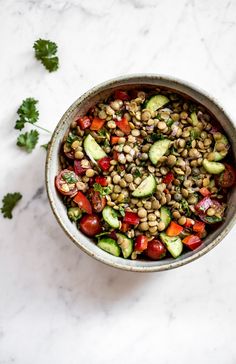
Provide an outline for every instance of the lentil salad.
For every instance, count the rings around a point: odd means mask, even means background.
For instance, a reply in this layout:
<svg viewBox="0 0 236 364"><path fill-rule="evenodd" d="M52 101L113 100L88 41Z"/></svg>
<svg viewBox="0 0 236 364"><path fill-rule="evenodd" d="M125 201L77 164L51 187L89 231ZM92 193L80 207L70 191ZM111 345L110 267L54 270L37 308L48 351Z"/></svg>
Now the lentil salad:
<svg viewBox="0 0 236 364"><path fill-rule="evenodd" d="M93 237L97 245L102 249L113 255L134 259L138 256L153 259L161 259L168 255L176 258L186 250L194 250L203 244L208 231L223 220L227 199L227 191L235 182L235 171L231 165L221 161L229 155L229 143L227 137L220 131L214 119L202 106L183 96L164 89L154 91L117 91L105 101L94 106L85 116L75 118L63 140L60 158L62 170L56 178L56 187L62 195L71 221L77 223L79 228L85 235Z"/></svg>

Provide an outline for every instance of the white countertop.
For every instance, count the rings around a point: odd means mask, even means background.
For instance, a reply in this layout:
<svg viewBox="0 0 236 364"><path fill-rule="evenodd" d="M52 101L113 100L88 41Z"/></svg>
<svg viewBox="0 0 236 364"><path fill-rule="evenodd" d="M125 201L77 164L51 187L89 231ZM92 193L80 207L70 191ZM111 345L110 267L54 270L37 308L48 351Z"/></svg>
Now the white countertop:
<svg viewBox="0 0 236 364"><path fill-rule="evenodd" d="M232 116L236 117L236 47L236 2L215 0L198 1L144 0L68 0L7 0L0 2L1 15L0 30L0 65L1 145L0 168L1 172L0 189L0 199L7 192L21 191L23 199L15 210L13 220L0 219L0 364L76 364L80 363L115 364L159 363L163 364L236 363L235 329L236 321L235 301L236 297L235 271L236 261L236 228L212 251L201 259L181 268L169 272L146 274L123 272L107 267L87 256L72 244L58 225L49 207L44 186L44 173L45 151L38 146L29 156L14 145L18 134L14 127L17 108L25 97L34 97L39 100L40 120L39 124L53 130L60 117L73 101L92 86L115 76L129 73L144 72L169 74L190 81L209 92L221 102ZM60 69L51 75L34 58L32 48L33 42L40 37L53 40L59 45ZM42 132L39 145L48 142L49 136Z"/></svg>

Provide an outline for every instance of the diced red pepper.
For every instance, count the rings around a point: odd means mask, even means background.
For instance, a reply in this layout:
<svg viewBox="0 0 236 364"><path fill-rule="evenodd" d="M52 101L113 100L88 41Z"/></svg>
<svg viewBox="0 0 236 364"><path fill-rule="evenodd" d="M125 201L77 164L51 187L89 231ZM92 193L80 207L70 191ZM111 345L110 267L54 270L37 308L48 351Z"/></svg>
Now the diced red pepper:
<svg viewBox="0 0 236 364"><path fill-rule="evenodd" d="M206 187L202 187L199 191L200 192L202 196L206 197L210 195L211 193Z"/></svg>
<svg viewBox="0 0 236 364"><path fill-rule="evenodd" d="M181 241L189 248L189 249L194 250L199 247L202 243L202 241L198 236L194 235L190 235L186 237Z"/></svg>
<svg viewBox="0 0 236 364"><path fill-rule="evenodd" d="M118 161L119 153L117 151L113 151L113 159L117 161Z"/></svg>
<svg viewBox="0 0 236 364"><path fill-rule="evenodd" d="M97 117L94 117L92 121L92 123L90 127L91 130L96 131L100 130L103 126L105 122L105 119L101 119Z"/></svg>
<svg viewBox="0 0 236 364"><path fill-rule="evenodd" d="M135 242L134 250L140 252L142 252L147 249L148 245L148 240L147 236L143 235L140 235L136 237Z"/></svg>
<svg viewBox="0 0 236 364"><path fill-rule="evenodd" d="M130 98L127 92L126 91L118 90L116 92L115 90L114 97L116 99L120 99L118 100L126 101L130 99Z"/></svg>
<svg viewBox="0 0 236 364"><path fill-rule="evenodd" d="M89 117L85 116L83 117L81 117L76 120L77 124L79 125L82 130L83 130L90 127L91 123L91 121Z"/></svg>
<svg viewBox="0 0 236 364"><path fill-rule="evenodd" d="M88 167L84 168L83 166L82 168L81 161L79 160L74 160L74 171L77 175L81 175L85 174L86 170L91 167L90 166L89 164Z"/></svg>
<svg viewBox="0 0 236 364"><path fill-rule="evenodd" d="M96 176L95 178L95 182L99 184L104 187L106 187L108 184L107 178L103 176Z"/></svg>
<svg viewBox="0 0 236 364"><path fill-rule="evenodd" d="M126 211L125 214L123 221L124 222L132 225L136 225L139 224L140 219L137 213Z"/></svg>
<svg viewBox="0 0 236 364"><path fill-rule="evenodd" d="M130 134L131 130L128 120L124 117L120 120L116 120L116 123L117 127L127 135Z"/></svg>
<svg viewBox="0 0 236 364"><path fill-rule="evenodd" d="M205 230L205 223L200 221L195 221L195 223L193 227L193 231L199 233L203 233Z"/></svg>
<svg viewBox="0 0 236 364"><path fill-rule="evenodd" d="M186 221L184 225L184 226L188 228L193 226L195 222L194 221L193 219L187 218L186 217Z"/></svg>
<svg viewBox="0 0 236 364"><path fill-rule="evenodd" d="M183 231L183 227L182 226L178 224L173 221L172 221L166 231L166 234L171 237L173 236L177 236Z"/></svg>
<svg viewBox="0 0 236 364"><path fill-rule="evenodd" d="M104 157L100 159L99 158L98 163L99 165L102 170L105 171L109 170L110 166L110 164L111 158L109 157Z"/></svg>
<svg viewBox="0 0 236 364"><path fill-rule="evenodd" d="M85 195L80 191L79 191L74 198L73 201L78 204L79 207L85 212L89 214L92 214L92 208L91 204Z"/></svg>
<svg viewBox="0 0 236 364"><path fill-rule="evenodd" d="M130 228L130 225L127 223L123 222L121 226L121 229L119 229L123 232L127 232Z"/></svg>
<svg viewBox="0 0 236 364"><path fill-rule="evenodd" d="M174 180L174 174L172 172L168 172L165 177L164 177L162 182L168 185L169 184Z"/></svg>
<svg viewBox="0 0 236 364"><path fill-rule="evenodd" d="M118 136L111 136L111 143L112 145L117 144L119 143L120 137Z"/></svg>

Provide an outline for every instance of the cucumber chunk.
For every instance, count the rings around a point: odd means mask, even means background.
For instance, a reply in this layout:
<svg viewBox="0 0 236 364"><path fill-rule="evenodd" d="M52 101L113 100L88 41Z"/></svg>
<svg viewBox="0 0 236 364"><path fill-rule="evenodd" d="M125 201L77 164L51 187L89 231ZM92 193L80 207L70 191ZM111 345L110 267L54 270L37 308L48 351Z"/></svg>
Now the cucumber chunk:
<svg viewBox="0 0 236 364"><path fill-rule="evenodd" d="M169 148L171 141L168 139L164 139L162 140L156 141L151 147L149 151L149 157L151 161L154 165L157 164L161 157L166 153Z"/></svg>
<svg viewBox="0 0 236 364"><path fill-rule="evenodd" d="M145 107L147 109L151 111L155 111L159 109L165 105L169 102L169 100L166 96L158 94L153 96L146 102Z"/></svg>
<svg viewBox="0 0 236 364"><path fill-rule="evenodd" d="M223 172L225 168L224 164L223 164L219 162L215 162L209 161L206 159L204 159L202 164L206 171L212 174L219 174Z"/></svg>
<svg viewBox="0 0 236 364"><path fill-rule="evenodd" d="M170 224L171 220L171 213L169 209L167 207L163 206L162 206L160 210L160 220L165 223L165 227L166 229L169 224Z"/></svg>
<svg viewBox="0 0 236 364"><path fill-rule="evenodd" d="M183 244L180 238L178 237L171 237L167 236L164 232L160 234L160 237L162 241L165 245L168 250L172 256L174 258L175 258L179 257L182 252L183 248Z"/></svg>
<svg viewBox="0 0 236 364"><path fill-rule="evenodd" d="M215 140L215 144L213 152L214 157L214 161L219 161L221 160L227 155L228 151L228 147L229 145L228 140L225 135L221 134L221 138L216 140L215 135L213 135L213 136ZM218 150L217 152L217 145L220 145L218 144L223 144L225 147L225 149L219 152Z"/></svg>
<svg viewBox="0 0 236 364"><path fill-rule="evenodd" d="M116 241L110 238L102 238L100 239L99 240L97 246L103 250L115 256L120 256L121 250L119 246L116 242Z"/></svg>
<svg viewBox="0 0 236 364"><path fill-rule="evenodd" d="M104 151L99 145L93 137L89 134L88 134L84 140L84 149L89 158L96 161L104 157L106 157L106 153Z"/></svg>
<svg viewBox="0 0 236 364"><path fill-rule="evenodd" d="M124 258L128 258L131 254L133 251L133 240L129 238L125 235L120 233L116 233L117 238L117 242L120 247L122 251L122 253Z"/></svg>
<svg viewBox="0 0 236 364"><path fill-rule="evenodd" d="M156 180L154 176L153 175L149 175L148 177L144 179L138 187L132 192L132 196L137 198L146 197L150 196L151 195L155 192L156 188Z"/></svg>
<svg viewBox="0 0 236 364"><path fill-rule="evenodd" d="M119 228L120 224L117 213L112 207L108 206L106 206L102 211L102 215L104 220L114 229Z"/></svg>

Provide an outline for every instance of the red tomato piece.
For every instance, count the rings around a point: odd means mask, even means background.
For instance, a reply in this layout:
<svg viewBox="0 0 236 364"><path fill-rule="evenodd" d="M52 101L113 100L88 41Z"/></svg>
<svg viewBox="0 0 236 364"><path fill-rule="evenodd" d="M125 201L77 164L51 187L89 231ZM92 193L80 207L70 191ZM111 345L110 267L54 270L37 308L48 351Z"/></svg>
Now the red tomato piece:
<svg viewBox="0 0 236 364"><path fill-rule="evenodd" d="M90 166L89 164L88 167L84 168L86 167L82 167L81 162L80 160L74 160L74 170L77 175L81 175L85 174L86 170L91 167Z"/></svg>
<svg viewBox="0 0 236 364"><path fill-rule="evenodd" d="M103 176L96 176L95 178L95 182L99 184L104 187L106 187L108 184L107 178Z"/></svg>
<svg viewBox="0 0 236 364"><path fill-rule="evenodd" d="M201 187L203 188L200 188L199 192L200 192L202 196L206 197L210 195L212 193L205 187Z"/></svg>
<svg viewBox="0 0 236 364"><path fill-rule="evenodd" d="M57 190L62 194L66 196L72 196L76 194L77 190L76 183L78 180L78 178L74 172L68 169L64 169L56 176L55 183Z"/></svg>
<svg viewBox="0 0 236 364"><path fill-rule="evenodd" d="M166 233L167 235L172 237L173 236L177 236L183 231L183 227L182 226L178 224L173 221L172 221L166 231Z"/></svg>
<svg viewBox="0 0 236 364"><path fill-rule="evenodd" d="M123 232L127 232L130 228L130 225L127 223L123 222L121 226L121 229L119 229Z"/></svg>
<svg viewBox="0 0 236 364"><path fill-rule="evenodd" d="M130 134L131 130L128 120L124 117L120 120L116 120L116 123L117 127L127 135Z"/></svg>
<svg viewBox="0 0 236 364"><path fill-rule="evenodd" d="M89 117L87 116L83 116L85 117L81 117L76 120L77 124L79 125L82 130L89 128L91 124L91 121Z"/></svg>
<svg viewBox="0 0 236 364"><path fill-rule="evenodd" d="M135 225L139 224L140 219L137 213L126 211L125 214L123 221L123 222L127 223L131 225Z"/></svg>
<svg viewBox="0 0 236 364"><path fill-rule="evenodd" d="M195 221L195 224L193 226L193 231L197 233L203 233L205 230L205 223L200 221Z"/></svg>
<svg viewBox="0 0 236 364"><path fill-rule="evenodd" d="M231 165L227 164L223 164L225 165L225 169L220 175L215 177L218 185L223 188L229 188L233 186L236 182L236 172L234 168Z"/></svg>
<svg viewBox="0 0 236 364"><path fill-rule="evenodd" d="M85 212L89 214L92 214L92 208L91 204L85 195L80 191L79 191L74 198L73 201L78 204L79 207Z"/></svg>
<svg viewBox="0 0 236 364"><path fill-rule="evenodd" d="M100 130L103 126L105 122L105 119L101 119L97 117L94 117L92 121L92 123L90 127L90 129L96 131Z"/></svg>
<svg viewBox="0 0 236 364"><path fill-rule="evenodd" d="M158 260L164 258L166 254L167 251L163 243L156 239L154 239L148 242L148 246L146 252L147 256L152 259L154 260Z"/></svg>
<svg viewBox="0 0 236 364"><path fill-rule="evenodd" d="M148 245L148 240L147 236L143 235L140 235L136 237L135 242L134 250L140 252L142 252L147 249Z"/></svg>
<svg viewBox="0 0 236 364"><path fill-rule="evenodd" d="M90 236L94 236L100 233L102 229L101 226L101 221L98 215L92 214L87 214L83 216L79 223L80 229L85 235Z"/></svg>
<svg viewBox="0 0 236 364"><path fill-rule="evenodd" d="M103 195L102 197L99 192L93 190L92 194L91 195L91 200L92 206L94 211L99 213L100 212L103 210L106 205L106 199Z"/></svg>
<svg viewBox="0 0 236 364"><path fill-rule="evenodd" d="M172 172L168 172L164 178L163 179L163 183L167 184L167 185L171 183L174 179L174 174Z"/></svg>
<svg viewBox="0 0 236 364"><path fill-rule="evenodd" d="M117 144L119 143L120 137L118 136L111 136L111 143L112 145Z"/></svg>
<svg viewBox="0 0 236 364"><path fill-rule="evenodd" d="M184 226L188 228L193 226L195 222L194 221L194 220L190 218L186 218L186 222L185 222Z"/></svg>
<svg viewBox="0 0 236 364"><path fill-rule="evenodd" d="M189 248L189 249L194 250L199 247L202 243L202 241L198 236L194 235L190 235L186 237L181 241Z"/></svg>
<svg viewBox="0 0 236 364"><path fill-rule="evenodd" d="M110 166L110 164L111 158L109 157L104 157L100 159L99 158L98 163L99 165L102 170L105 171L109 170Z"/></svg>
<svg viewBox="0 0 236 364"><path fill-rule="evenodd" d="M115 90L114 97L116 99L120 99L118 100L126 101L130 99L130 98L127 92L126 91L118 90L116 92Z"/></svg>

